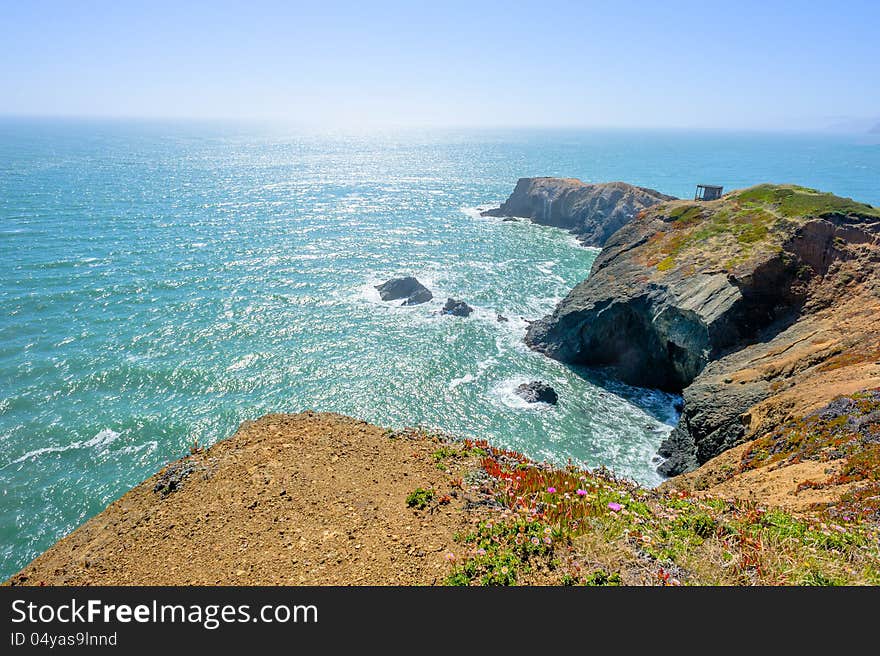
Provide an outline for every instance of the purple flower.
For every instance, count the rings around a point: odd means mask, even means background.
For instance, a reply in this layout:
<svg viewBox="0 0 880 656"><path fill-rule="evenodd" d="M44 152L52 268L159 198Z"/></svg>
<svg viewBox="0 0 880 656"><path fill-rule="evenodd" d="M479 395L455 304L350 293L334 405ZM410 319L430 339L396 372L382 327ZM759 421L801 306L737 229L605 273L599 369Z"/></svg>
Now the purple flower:
<svg viewBox="0 0 880 656"><path fill-rule="evenodd" d="M577 491L577 495L580 496L585 496L589 493L586 490L582 489L578 489Z"/></svg>
<svg viewBox="0 0 880 656"><path fill-rule="evenodd" d="M548 487L547 490L548 493L552 494L556 492L556 488L554 487Z"/></svg>
<svg viewBox="0 0 880 656"><path fill-rule="evenodd" d="M620 511L622 508L621 504L614 502L609 502L608 504L608 508L613 511L616 512Z"/></svg>

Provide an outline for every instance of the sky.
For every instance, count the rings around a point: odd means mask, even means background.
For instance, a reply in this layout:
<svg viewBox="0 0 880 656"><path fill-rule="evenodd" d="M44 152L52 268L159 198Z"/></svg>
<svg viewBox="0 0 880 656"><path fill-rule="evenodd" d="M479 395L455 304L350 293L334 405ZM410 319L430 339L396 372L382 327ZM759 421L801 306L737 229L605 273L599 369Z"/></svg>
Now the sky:
<svg viewBox="0 0 880 656"><path fill-rule="evenodd" d="M0 0L0 115L168 118L254 119L333 127L395 126L728 128L733 129L867 129L880 122L880 0L823 2L762 0L644 1L508 2L443 0L396 2L379 0L341 1L103 1Z"/></svg>

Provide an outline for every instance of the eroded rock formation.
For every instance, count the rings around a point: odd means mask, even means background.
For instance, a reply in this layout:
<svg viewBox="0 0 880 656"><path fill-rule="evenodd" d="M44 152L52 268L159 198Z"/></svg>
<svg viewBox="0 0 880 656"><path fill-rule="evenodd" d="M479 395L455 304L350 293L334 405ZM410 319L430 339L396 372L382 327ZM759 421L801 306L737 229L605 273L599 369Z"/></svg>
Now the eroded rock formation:
<svg viewBox="0 0 880 656"><path fill-rule="evenodd" d="M511 196L498 208L482 212L483 216L528 218L535 223L567 229L578 237L581 242L588 246L603 246L609 237L638 214L643 209L674 198L656 191L620 182L587 184L576 179L544 177L520 178Z"/></svg>

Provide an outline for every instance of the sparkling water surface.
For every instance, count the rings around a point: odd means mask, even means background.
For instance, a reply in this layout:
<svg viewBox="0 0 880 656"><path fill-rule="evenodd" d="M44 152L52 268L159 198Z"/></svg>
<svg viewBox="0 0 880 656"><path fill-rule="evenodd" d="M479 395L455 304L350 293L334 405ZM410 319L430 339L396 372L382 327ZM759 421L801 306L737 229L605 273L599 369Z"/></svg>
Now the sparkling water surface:
<svg viewBox="0 0 880 656"><path fill-rule="evenodd" d="M675 419L672 395L615 384L597 372L575 370L531 352L522 343L527 321L543 315L588 272L597 253L556 229L479 217L476 207L498 205L521 176L558 175L593 181L622 180L687 197L698 182L740 187L761 182L795 182L880 204L880 145L857 138L786 135L605 131L411 132L364 135L315 134L247 125L0 120L0 506L0 576L7 577L67 532L196 442L206 445L231 434L240 422L271 411L329 410L394 427L419 424L488 440L539 459L608 467L648 485L657 484L655 450ZM415 275L435 293L432 303L407 308L381 302L373 286L391 276ZM517 384L534 378L549 382L561 395L558 407L528 406L512 393ZM465 300L477 310L466 320L436 314L448 295Z"/></svg>

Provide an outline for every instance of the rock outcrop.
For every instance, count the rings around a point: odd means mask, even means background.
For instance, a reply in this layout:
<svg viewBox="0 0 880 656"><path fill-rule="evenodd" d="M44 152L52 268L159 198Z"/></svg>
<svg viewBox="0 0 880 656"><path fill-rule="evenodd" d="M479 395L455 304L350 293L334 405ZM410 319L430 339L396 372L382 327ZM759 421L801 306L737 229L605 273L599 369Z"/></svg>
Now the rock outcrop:
<svg viewBox="0 0 880 656"><path fill-rule="evenodd" d="M531 325L525 341L534 348L565 362L610 367L629 384L683 392L684 406L679 423L659 452L667 458L660 471L668 476L688 471L741 442L772 429L786 419L808 413L835 396L880 384L880 212L871 206L797 186L758 185L707 203L684 201L667 202L647 210L608 239L587 280L576 286L551 315Z"/></svg>
<svg viewBox="0 0 880 656"><path fill-rule="evenodd" d="M433 297L431 292L415 278L411 276L400 278L392 279L375 287L379 292L381 300L387 301L404 299L402 305L416 305L430 301Z"/></svg>
<svg viewBox="0 0 880 656"><path fill-rule="evenodd" d="M603 246L609 237L643 210L656 204L674 198L656 191L620 182L587 184L575 179L544 177L520 179L510 197L498 208L482 212L483 216L528 218L535 223L568 229L586 246Z"/></svg>
<svg viewBox="0 0 880 656"><path fill-rule="evenodd" d="M450 298L449 297L441 310L441 314L462 317L468 317L473 312L473 308L463 301Z"/></svg>
<svg viewBox="0 0 880 656"><path fill-rule="evenodd" d="M533 381L519 385L514 392L524 400L530 403L544 403L552 405L556 405L558 401L558 394L551 386L541 381Z"/></svg>

